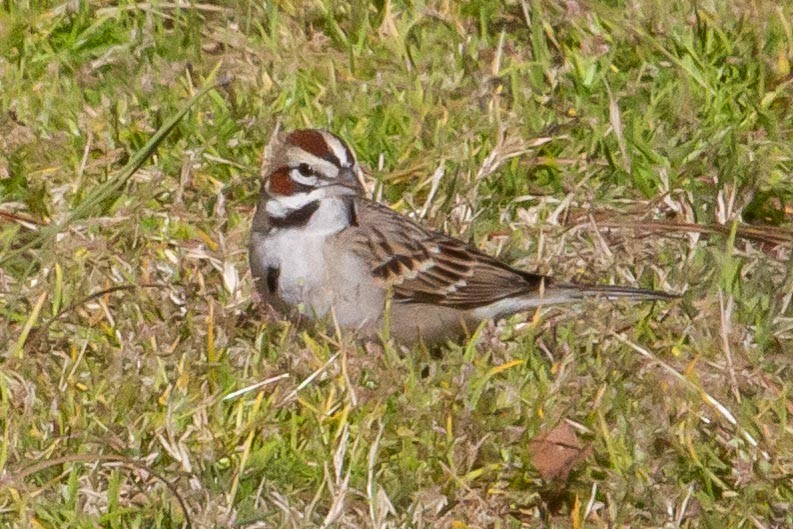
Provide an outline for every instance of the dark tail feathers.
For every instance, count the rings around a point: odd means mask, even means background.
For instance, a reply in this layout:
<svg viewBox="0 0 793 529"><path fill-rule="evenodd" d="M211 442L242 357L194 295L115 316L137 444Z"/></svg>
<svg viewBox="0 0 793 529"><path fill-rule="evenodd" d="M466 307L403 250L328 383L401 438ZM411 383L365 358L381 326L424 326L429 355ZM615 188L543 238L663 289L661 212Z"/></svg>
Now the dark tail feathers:
<svg viewBox="0 0 793 529"><path fill-rule="evenodd" d="M612 299L622 298L632 300L672 300L680 298L680 295L659 291L621 286L605 285L596 285L565 283L554 283L551 288L563 291L573 299L578 299L591 296L600 296Z"/></svg>

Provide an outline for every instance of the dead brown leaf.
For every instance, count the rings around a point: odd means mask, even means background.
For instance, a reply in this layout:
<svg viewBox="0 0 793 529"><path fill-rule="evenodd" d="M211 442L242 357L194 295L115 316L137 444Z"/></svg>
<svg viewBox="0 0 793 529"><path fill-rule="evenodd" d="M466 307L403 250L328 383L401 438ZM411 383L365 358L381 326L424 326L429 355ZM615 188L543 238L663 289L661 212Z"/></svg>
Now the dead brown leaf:
<svg viewBox="0 0 793 529"><path fill-rule="evenodd" d="M529 449L533 463L543 480L547 481L558 480L566 480L571 470L591 453L591 447L583 445L578 439L572 427L567 423L563 421L548 432L538 436L530 442Z"/></svg>

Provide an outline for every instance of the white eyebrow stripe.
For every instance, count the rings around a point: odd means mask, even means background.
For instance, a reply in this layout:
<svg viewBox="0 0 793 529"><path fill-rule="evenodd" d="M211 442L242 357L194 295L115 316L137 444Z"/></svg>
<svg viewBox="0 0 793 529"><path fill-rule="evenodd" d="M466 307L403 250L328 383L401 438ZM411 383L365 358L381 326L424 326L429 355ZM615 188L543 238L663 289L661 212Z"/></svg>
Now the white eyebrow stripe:
<svg viewBox="0 0 793 529"><path fill-rule="evenodd" d="M348 158L347 150L341 141L333 135L323 132L326 143L331 149L334 155L338 158L341 167L348 167L352 165L353 161Z"/></svg>
<svg viewBox="0 0 793 529"><path fill-rule="evenodd" d="M291 165L297 166L301 163L305 163L312 167L319 174L326 178L336 178L339 168L335 164L312 154L298 147L293 147L287 150L286 158L293 161Z"/></svg>

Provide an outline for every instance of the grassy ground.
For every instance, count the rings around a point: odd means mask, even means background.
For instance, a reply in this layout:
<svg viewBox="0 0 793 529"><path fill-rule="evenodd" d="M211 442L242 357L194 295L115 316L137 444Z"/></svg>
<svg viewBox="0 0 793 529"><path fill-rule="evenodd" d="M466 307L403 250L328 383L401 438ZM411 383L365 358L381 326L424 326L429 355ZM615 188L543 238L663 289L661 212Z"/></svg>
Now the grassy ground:
<svg viewBox="0 0 793 529"><path fill-rule="evenodd" d="M792 297L793 197L793 8L772 2L594 1L346 2L333 0L186 4L115 2L3 2L0 11L0 521L4 527L416 527L739 527L793 527L793 316ZM482 329L478 338L434 356L423 351L370 353L344 339L297 332L285 322L267 321L253 298L245 251L263 147L278 121L285 127L325 126L353 144L378 196L424 222L461 236L519 266L571 280L629 284L685 292L680 302L631 305L601 302L545 310ZM173 126L167 125L199 90L221 80ZM151 136L171 131L148 160Z"/></svg>

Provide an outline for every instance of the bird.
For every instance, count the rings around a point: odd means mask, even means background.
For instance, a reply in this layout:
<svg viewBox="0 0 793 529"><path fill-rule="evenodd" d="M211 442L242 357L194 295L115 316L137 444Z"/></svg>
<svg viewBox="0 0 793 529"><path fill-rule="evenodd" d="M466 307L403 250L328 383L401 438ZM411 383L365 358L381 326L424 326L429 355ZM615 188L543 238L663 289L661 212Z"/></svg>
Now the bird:
<svg viewBox="0 0 793 529"><path fill-rule="evenodd" d="M679 296L665 292L631 287L558 282L550 276L519 270L456 238L424 226L381 203L366 198L362 170L351 148L337 135L322 129L298 129L274 134L264 153L261 189L252 224L249 246L249 262L255 286L261 300L281 315L296 322L324 322L364 340L391 338L404 345L422 343L430 345L459 340L472 332L485 320L499 319L542 306L572 302L595 296L633 300L672 300Z"/></svg>

